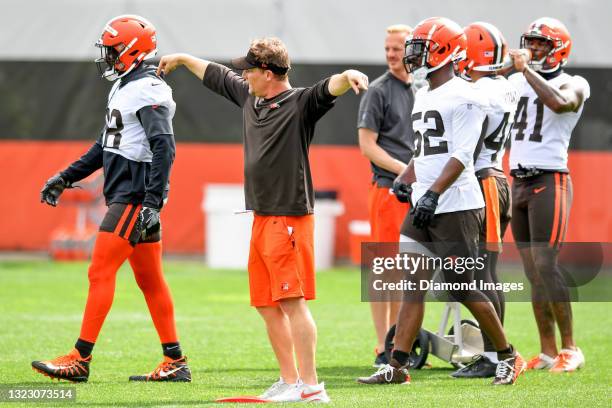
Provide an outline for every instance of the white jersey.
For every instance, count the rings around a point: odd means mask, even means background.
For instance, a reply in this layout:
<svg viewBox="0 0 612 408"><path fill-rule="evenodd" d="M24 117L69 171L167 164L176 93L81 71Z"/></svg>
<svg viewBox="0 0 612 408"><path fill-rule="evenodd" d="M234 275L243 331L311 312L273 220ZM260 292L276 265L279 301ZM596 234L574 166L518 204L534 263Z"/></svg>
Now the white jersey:
<svg viewBox="0 0 612 408"><path fill-rule="evenodd" d="M516 108L519 98L517 90L507 79L502 76L484 77L475 82L474 86L477 90L488 102L487 106L484 109L487 116L487 126L483 143L475 164L475 172L488 167L502 170L502 161L505 151L505 146L508 139L514 118Z"/></svg>
<svg viewBox="0 0 612 408"><path fill-rule="evenodd" d="M412 113L412 120L415 137L414 167L417 181L413 184L412 200L416 203L441 174L444 167L451 157L460 161L465 167L458 179L440 196L436 214L482 208L485 204L474 170L474 153L480 137L485 116L483 109L487 103L471 85L462 79L456 77L433 90L426 86L417 92Z"/></svg>
<svg viewBox="0 0 612 408"><path fill-rule="evenodd" d="M171 117L174 115L176 106L173 100L171 88L162 80L154 76L146 76L142 78L130 81L122 86L122 80L116 81L109 94L106 116L106 125L102 141L104 150L121 155L127 159L138 162L152 162L152 154L145 131L137 116L137 111L146 106L164 106L169 109Z"/></svg>
<svg viewBox="0 0 612 408"><path fill-rule="evenodd" d="M588 82L580 76L573 76L563 73L548 81L551 86L558 88L567 83L574 82L584 89L584 101L577 111L557 114L544 105L538 98L535 92L526 80L523 74L518 73L510 76L509 80L514 84L521 96L517 107L515 121L511 133L510 169L519 169L519 164L524 167L535 167L548 170L567 170L567 152L572 132L582 113L584 102L590 97L590 88Z"/></svg>

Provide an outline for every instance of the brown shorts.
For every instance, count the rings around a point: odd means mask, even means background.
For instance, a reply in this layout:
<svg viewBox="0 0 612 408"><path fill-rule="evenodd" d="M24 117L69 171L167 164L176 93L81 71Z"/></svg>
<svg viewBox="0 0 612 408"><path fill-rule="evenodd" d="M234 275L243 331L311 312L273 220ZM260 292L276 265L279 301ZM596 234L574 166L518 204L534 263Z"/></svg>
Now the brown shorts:
<svg viewBox="0 0 612 408"><path fill-rule="evenodd" d="M397 242L399 238L401 224L410 208L409 204L399 202L389 187L379 187L375 182L370 187L368 199L368 206L369 218L371 229L371 239L375 242Z"/></svg>
<svg viewBox="0 0 612 408"><path fill-rule="evenodd" d="M461 257L476 257L478 253L479 234L482 228L484 217L484 209L473 209L468 210L436 214L430 224L424 229L418 229L412 224L414 216L409 213L406 217L401 228L401 234L419 243L423 244L439 256L444 257L454 256Z"/></svg>
<svg viewBox="0 0 612 408"><path fill-rule="evenodd" d="M255 215L252 228L248 267L251 305L256 307L267 306L277 306L279 300L284 299L302 297L307 300L315 298L314 238L314 215L296 216L269 216Z"/></svg>
<svg viewBox="0 0 612 408"><path fill-rule="evenodd" d="M568 173L552 172L526 178L514 178L512 188L512 232L519 248L525 247L530 243L548 243L549 247L558 248L565 238L573 195L571 179Z"/></svg>
<svg viewBox="0 0 612 408"><path fill-rule="evenodd" d="M416 242L431 251L436 257L445 258L459 258L470 259L475 262L479 253L479 236L484 219L484 209L473 209L446 213L436 214L431 222L426 228L418 229L412 225L413 215L409 213L402 226L402 235ZM460 270L456 269L444 269L438 278L448 283L468 284L473 281L476 268L471 267ZM482 301L486 299L480 291L454 290L448 292L448 296L436 295L440 300L462 302L467 300ZM417 270L409 279L414 282L431 279L434 273L432 269ZM424 291L404 291L404 302L423 302ZM422 252L411 244L400 244L402 252Z"/></svg>
<svg viewBox="0 0 612 408"><path fill-rule="evenodd" d="M140 204L110 203L99 229L100 231L109 232L129 241L133 246L140 242L145 243L157 242L161 240L161 231L146 237L146 240L141 240L139 231L135 229L136 221L142 207Z"/></svg>
<svg viewBox="0 0 612 408"><path fill-rule="evenodd" d="M479 181L485 202L485 220L480 235L480 243L486 242L486 250L499 252L504 234L511 219L511 201L509 185L505 176L489 176L478 180Z"/></svg>

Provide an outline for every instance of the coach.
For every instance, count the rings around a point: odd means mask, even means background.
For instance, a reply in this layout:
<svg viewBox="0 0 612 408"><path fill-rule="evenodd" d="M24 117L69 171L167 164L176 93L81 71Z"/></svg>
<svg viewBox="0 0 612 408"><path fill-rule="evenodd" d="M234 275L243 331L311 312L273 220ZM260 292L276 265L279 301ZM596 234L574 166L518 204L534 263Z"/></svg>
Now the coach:
<svg viewBox="0 0 612 408"><path fill-rule="evenodd" d="M246 56L232 61L233 67L242 70L242 77L223 65L182 54L169 55L162 58L158 70L167 74L183 64L210 89L242 108L243 116L244 164L246 209L255 212L252 232L248 267L251 301L265 321L269 338L279 364L281 378L261 396L267 400L278 402L305 401L329 402L323 383L318 383L315 366L316 326L305 301L315 297L314 255L313 246L314 218L314 195L308 153L316 122L333 107L336 98L352 88L356 94L368 87L368 77L356 70L348 70L325 79L308 88L292 88L289 82L290 59L284 43L276 38L264 38L252 41ZM240 353L235 353L236 363L240 365ZM293 352L297 357L298 372Z"/></svg>
<svg viewBox="0 0 612 408"><path fill-rule="evenodd" d="M403 59L406 40L412 30L408 25L393 25L386 29L385 52L388 71L371 83L368 90L361 99L358 116L358 133L361 152L371 162L372 176L368 199L368 209L371 232L371 240L375 242L398 242L401 225L409 208L409 204L398 201L392 191L393 180L405 169L413 154L413 134L411 116L414 100L414 91L412 85L412 75L405 70ZM375 366L387 365L384 349L384 339L390 327L394 324L399 310L400 302L383 301L379 299L370 303L372 316L377 338L377 343Z"/></svg>

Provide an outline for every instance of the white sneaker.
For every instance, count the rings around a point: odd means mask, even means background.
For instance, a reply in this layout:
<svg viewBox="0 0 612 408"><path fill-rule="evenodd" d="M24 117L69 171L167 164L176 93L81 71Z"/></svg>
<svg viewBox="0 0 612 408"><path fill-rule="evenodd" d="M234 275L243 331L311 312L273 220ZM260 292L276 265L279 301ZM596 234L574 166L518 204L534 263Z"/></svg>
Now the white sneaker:
<svg viewBox="0 0 612 408"><path fill-rule="evenodd" d="M301 384L301 391L300 393L301 401L306 402L329 403L330 399L326 391L324 386L324 382L314 385Z"/></svg>
<svg viewBox="0 0 612 408"><path fill-rule="evenodd" d="M555 363L555 358L554 358L542 353L538 354L540 355L534 357L527 362L527 370L538 370L549 369L553 367Z"/></svg>
<svg viewBox="0 0 612 408"><path fill-rule="evenodd" d="M276 382L269 387L263 394L259 395L259 398L264 399L270 399L283 393L290 388L295 386L297 384L290 384L286 383L282 377L280 377L279 381Z"/></svg>
<svg viewBox="0 0 612 408"><path fill-rule="evenodd" d="M554 373L571 372L575 371L585 366L585 358L582 352L578 347L576 350L566 349L561 349L559 354L555 360L555 363L549 371Z"/></svg>
<svg viewBox="0 0 612 408"><path fill-rule="evenodd" d="M299 380L297 384L291 386L284 392L268 399L270 402L308 402L329 403L330 399L326 392L323 382L316 385L308 385Z"/></svg>

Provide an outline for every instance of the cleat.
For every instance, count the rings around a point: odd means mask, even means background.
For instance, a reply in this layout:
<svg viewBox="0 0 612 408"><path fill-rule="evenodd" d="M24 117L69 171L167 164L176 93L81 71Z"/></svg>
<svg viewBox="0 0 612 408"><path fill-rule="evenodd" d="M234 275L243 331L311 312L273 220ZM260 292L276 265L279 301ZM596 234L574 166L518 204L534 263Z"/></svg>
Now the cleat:
<svg viewBox="0 0 612 408"><path fill-rule="evenodd" d="M323 382L316 385L309 385L305 384L300 380L295 384L291 384L285 391L281 393L266 399L266 401L273 402L306 402L329 403L330 399L325 389Z"/></svg>
<svg viewBox="0 0 612 408"><path fill-rule="evenodd" d="M278 381L273 384L262 394L257 397L259 398L267 400L273 397L275 397L285 392L291 387L295 386L297 384L290 384L286 383L282 377Z"/></svg>
<svg viewBox="0 0 612 408"><path fill-rule="evenodd" d="M389 363L386 356L384 351L380 353L378 353L376 349L375 351L376 355L375 361L373 365L374 368L379 368L389 364Z"/></svg>
<svg viewBox="0 0 612 408"><path fill-rule="evenodd" d="M31 363L32 367L35 371L53 379L61 380L61 379L73 382L87 382L89 375L89 364L92 359L91 355L83 359L76 348L66 355L60 356L52 360L46 361L34 361Z"/></svg>
<svg viewBox="0 0 612 408"><path fill-rule="evenodd" d="M186 357L184 356L176 360L172 360L171 358L164 356L164 360L157 366L155 370L147 374L130 376L128 381L140 381L147 382L151 381L160 382L191 382L191 373L187 363Z"/></svg>
<svg viewBox="0 0 612 408"><path fill-rule="evenodd" d="M377 372L368 377L360 377L356 379L358 383L373 385L371 384L410 384L411 379L407 368L404 367L398 368L388 364L379 368Z"/></svg>
<svg viewBox="0 0 612 408"><path fill-rule="evenodd" d="M541 353L539 355L534 357L527 362L527 370L534 370L551 369L555 363L555 359L545 354Z"/></svg>
<svg viewBox="0 0 612 408"><path fill-rule="evenodd" d="M523 374L526 369L526 364L520 355L521 354L516 353L513 357L503 360L498 363L494 379L492 383L494 385L513 385L521 374Z"/></svg>
<svg viewBox="0 0 612 408"><path fill-rule="evenodd" d="M476 355L473 359L469 364L451 374L452 377L457 378L488 378L495 377L496 370L497 364L493 363L490 359L483 355Z"/></svg>
<svg viewBox="0 0 612 408"><path fill-rule="evenodd" d="M562 349L557 357L554 361L554 365L550 368L549 372L556 373L573 372L585 366L585 359L582 351L577 347L576 350L566 349Z"/></svg>

